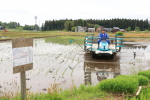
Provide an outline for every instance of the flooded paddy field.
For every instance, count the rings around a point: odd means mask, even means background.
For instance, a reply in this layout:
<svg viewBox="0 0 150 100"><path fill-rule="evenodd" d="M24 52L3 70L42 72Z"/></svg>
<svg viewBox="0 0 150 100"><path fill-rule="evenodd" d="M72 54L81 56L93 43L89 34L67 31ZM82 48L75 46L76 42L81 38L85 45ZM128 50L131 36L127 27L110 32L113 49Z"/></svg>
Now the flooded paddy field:
<svg viewBox="0 0 150 100"><path fill-rule="evenodd" d="M46 41L48 39L42 38L38 38L40 39L34 39L33 52L33 70L28 71L26 72L26 76L27 90L31 92L46 92L47 89L53 88L52 84L56 84L62 89L67 89L71 88L75 85L80 87L80 84L86 84L91 83L89 84L95 85L102 80L105 79L113 78L120 74L127 75L135 74L139 72L139 71L146 70L150 69L150 42L147 41L150 39L142 39L142 41L134 42L125 42L123 47L120 52L115 55L114 59L110 59L109 57L98 57L94 59L91 59L89 54L85 53L83 47L83 45L79 45L75 43L71 44L62 44L54 43ZM20 73L14 74L13 75L12 58L12 42L10 41L1 41L0 44L0 94L3 93L15 93L20 91Z"/></svg>

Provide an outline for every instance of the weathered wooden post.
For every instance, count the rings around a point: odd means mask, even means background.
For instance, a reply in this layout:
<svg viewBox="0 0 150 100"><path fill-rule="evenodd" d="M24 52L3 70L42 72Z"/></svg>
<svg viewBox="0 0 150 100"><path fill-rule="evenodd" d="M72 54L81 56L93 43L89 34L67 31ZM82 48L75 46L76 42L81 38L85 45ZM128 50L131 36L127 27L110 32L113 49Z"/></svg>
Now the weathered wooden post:
<svg viewBox="0 0 150 100"><path fill-rule="evenodd" d="M26 76L25 71L33 69L33 49L32 51L33 45L33 38L15 38L17 39L13 39L12 42L13 58L13 74L18 73L20 73L21 85L21 100L26 100Z"/></svg>

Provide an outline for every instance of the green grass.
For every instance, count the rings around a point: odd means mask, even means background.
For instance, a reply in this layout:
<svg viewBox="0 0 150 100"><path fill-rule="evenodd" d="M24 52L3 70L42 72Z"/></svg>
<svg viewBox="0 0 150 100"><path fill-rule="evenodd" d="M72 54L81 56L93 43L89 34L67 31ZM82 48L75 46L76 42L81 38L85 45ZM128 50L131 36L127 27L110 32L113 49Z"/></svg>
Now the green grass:
<svg viewBox="0 0 150 100"><path fill-rule="evenodd" d="M104 92L99 90L97 87L98 86L94 86L88 85L89 86L81 85L79 88L75 87L70 88L70 90L66 90L62 91L62 90L58 92L49 92L46 94L42 93L38 94L27 94L27 100L95 100L95 98L102 98L102 99L106 97L108 97L112 96ZM0 96L0 100L20 100L20 95L18 95L14 97L9 96L1 97Z"/></svg>
<svg viewBox="0 0 150 100"><path fill-rule="evenodd" d="M115 33L117 34L115 35L123 35L123 32L119 31Z"/></svg>
<svg viewBox="0 0 150 100"><path fill-rule="evenodd" d="M120 75L115 78L125 78L129 79L130 78L135 79L139 82L139 86L147 86L149 81L150 80L146 77L141 75Z"/></svg>
<svg viewBox="0 0 150 100"><path fill-rule="evenodd" d="M63 100L58 93L49 94L45 94L41 93L42 94L33 94L27 95L27 99L25 100ZM6 96L8 97L0 97L0 100L21 100L21 96L19 94L18 96L12 97Z"/></svg>
<svg viewBox="0 0 150 100"><path fill-rule="evenodd" d="M81 44L82 46L84 42L83 42L85 37L77 36L58 36L60 37L55 37L45 38L45 41L48 42L56 43L61 44L70 44L75 43L79 45ZM70 43L70 40L74 40L72 41Z"/></svg>
<svg viewBox="0 0 150 100"><path fill-rule="evenodd" d="M126 78L116 78L112 79L108 79L104 80L99 83L99 89L106 92L110 92L121 93L133 94L137 91L139 84L137 80L136 79Z"/></svg>
<svg viewBox="0 0 150 100"><path fill-rule="evenodd" d="M150 87L146 87L148 88L142 88L140 94L136 97L126 97L126 99L124 100L150 100Z"/></svg>
<svg viewBox="0 0 150 100"><path fill-rule="evenodd" d="M138 73L138 75L142 75L148 78L149 80L150 78L150 70L146 71L142 71Z"/></svg>
<svg viewBox="0 0 150 100"><path fill-rule="evenodd" d="M24 30L20 32L18 31L10 31L9 29L9 32L0 31L0 37L9 37L4 39L9 39L21 37L36 37L34 38L39 37L43 37L58 36L82 36L80 37L84 36L87 36L87 34L85 34L89 32L71 32L57 31L28 31ZM125 38L150 38L150 33L146 33L140 32L136 33L138 32L125 32L124 35ZM110 37L114 37L115 35L114 33L108 32L108 34ZM94 36L98 36L99 33L96 33L95 31ZM0 38L0 40L5 40L1 38Z"/></svg>

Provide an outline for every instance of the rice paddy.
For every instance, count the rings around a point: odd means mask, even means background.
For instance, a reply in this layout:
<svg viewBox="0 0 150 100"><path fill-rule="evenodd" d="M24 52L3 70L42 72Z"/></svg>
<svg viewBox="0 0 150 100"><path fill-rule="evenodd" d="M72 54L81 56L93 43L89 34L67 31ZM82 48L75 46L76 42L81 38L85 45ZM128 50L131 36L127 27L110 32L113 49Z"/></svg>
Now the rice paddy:
<svg viewBox="0 0 150 100"><path fill-rule="evenodd" d="M145 41L133 42L124 42L125 47L121 51L121 52L117 54L113 60L109 59L106 57L100 57L96 59L90 59L89 54L85 54L83 47L83 41L84 37L68 36L69 37L61 36L63 37L58 37L42 38L34 39L33 52L33 70L27 71L26 74L27 89L29 93L45 93L49 92L69 89L74 86L78 87L82 84L88 85L89 83L93 86L97 84L102 80L116 77L118 75L131 75L136 74L140 71L150 69L149 65L150 63L150 47L149 43L145 38ZM20 74L13 74L12 67L12 45L11 41L1 41L0 44L0 96L4 96L6 95L13 96L20 93ZM70 38L71 39L77 40L72 43L69 43ZM55 84L56 86L51 85Z"/></svg>

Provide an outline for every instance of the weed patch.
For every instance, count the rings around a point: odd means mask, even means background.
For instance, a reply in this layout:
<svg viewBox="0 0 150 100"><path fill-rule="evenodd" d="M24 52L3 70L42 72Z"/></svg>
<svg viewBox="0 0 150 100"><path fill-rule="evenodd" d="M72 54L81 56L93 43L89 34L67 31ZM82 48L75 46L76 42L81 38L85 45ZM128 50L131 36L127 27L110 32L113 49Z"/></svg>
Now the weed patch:
<svg viewBox="0 0 150 100"><path fill-rule="evenodd" d="M110 92L123 93L127 93L131 94L135 93L138 88L139 84L137 80L135 79L128 78L130 79L126 78L116 78L112 79L109 79L101 81L98 85L99 85L99 89L103 91Z"/></svg>
<svg viewBox="0 0 150 100"><path fill-rule="evenodd" d="M150 70L146 71L142 71L138 73L138 75L142 75L148 78L149 80L150 78Z"/></svg>
<svg viewBox="0 0 150 100"><path fill-rule="evenodd" d="M139 81L139 86L147 86L149 81L150 80L146 77L141 75L120 75L115 78L128 78L137 79L138 83Z"/></svg>

